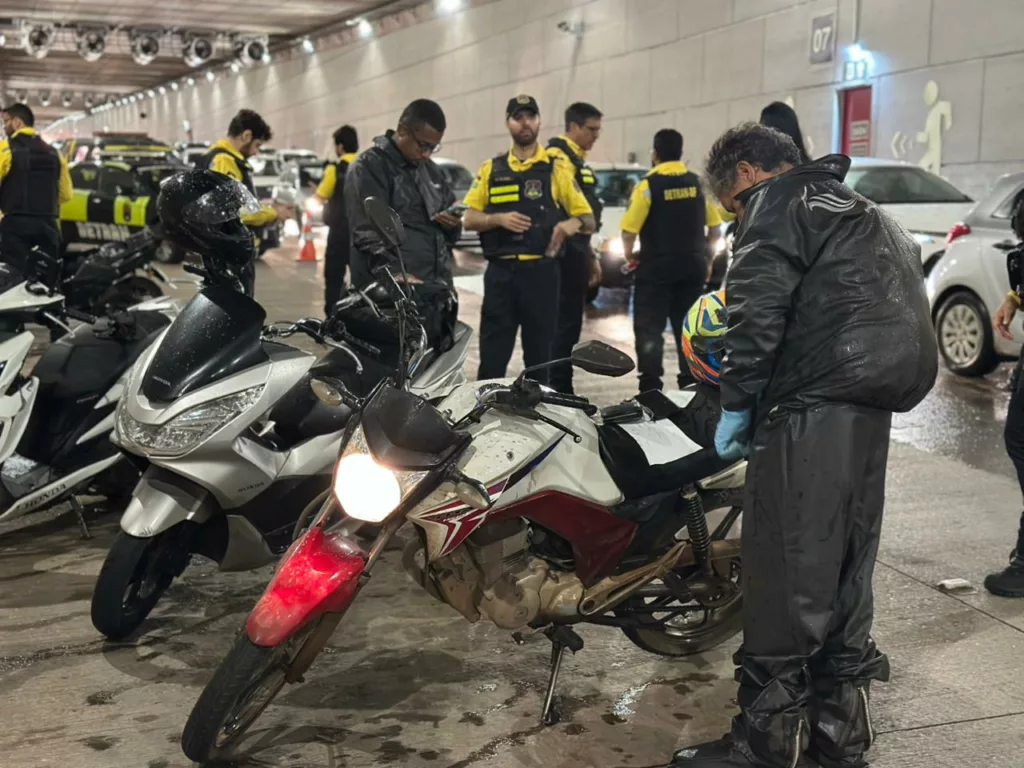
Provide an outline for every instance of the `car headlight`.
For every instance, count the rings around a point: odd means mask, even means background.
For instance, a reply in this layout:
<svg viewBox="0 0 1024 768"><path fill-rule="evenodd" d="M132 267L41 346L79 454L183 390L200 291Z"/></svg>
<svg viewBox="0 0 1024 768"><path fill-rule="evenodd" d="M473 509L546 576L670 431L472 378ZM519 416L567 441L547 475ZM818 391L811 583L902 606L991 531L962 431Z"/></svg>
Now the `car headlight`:
<svg viewBox="0 0 1024 768"><path fill-rule="evenodd" d="M601 250L613 256L623 257L625 253L623 243L620 236L615 236L605 240L602 245Z"/></svg>
<svg viewBox="0 0 1024 768"><path fill-rule="evenodd" d="M427 471L397 471L384 466L375 460L371 454L361 425L356 428L344 450L336 468L334 480L334 493L344 512L352 518L369 523L378 523L386 519L399 505L402 501L427 475Z"/></svg>
<svg viewBox="0 0 1024 768"><path fill-rule="evenodd" d="M163 425L142 424L129 414L127 406L127 394L119 403L115 428L118 442L134 446L144 453L159 456L179 456L189 452L235 418L249 409L258 401L264 390L263 384L195 407L175 417Z"/></svg>

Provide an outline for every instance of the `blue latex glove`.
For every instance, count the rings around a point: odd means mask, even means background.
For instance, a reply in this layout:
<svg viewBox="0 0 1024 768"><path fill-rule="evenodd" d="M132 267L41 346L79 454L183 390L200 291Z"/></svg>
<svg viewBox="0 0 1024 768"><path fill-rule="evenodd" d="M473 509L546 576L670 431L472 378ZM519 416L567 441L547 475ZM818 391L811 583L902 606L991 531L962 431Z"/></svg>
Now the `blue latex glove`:
<svg viewBox="0 0 1024 768"><path fill-rule="evenodd" d="M750 448L750 439L749 434L752 418L752 410L748 409L744 411L722 411L715 435L715 448L719 457L726 460L738 460L748 455Z"/></svg>

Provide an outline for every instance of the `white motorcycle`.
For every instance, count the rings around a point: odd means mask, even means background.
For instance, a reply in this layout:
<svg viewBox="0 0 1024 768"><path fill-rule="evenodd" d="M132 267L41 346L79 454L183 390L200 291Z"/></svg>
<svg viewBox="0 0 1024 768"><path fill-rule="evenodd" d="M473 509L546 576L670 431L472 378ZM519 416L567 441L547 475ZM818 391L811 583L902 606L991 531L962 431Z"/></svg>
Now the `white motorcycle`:
<svg viewBox="0 0 1024 768"><path fill-rule="evenodd" d="M166 297L144 302L111 317L100 319L66 306L64 297L33 279L27 280L6 265L0 265L0 522L7 522L70 498L85 536L89 536L77 494L86 491L107 496L121 496L131 489L139 474L124 462L108 438L114 426L114 411L133 363L177 315L177 304ZM22 372L35 339L25 324L33 323L69 333L48 347L29 373ZM85 323L72 330L66 323L72 319Z"/></svg>
<svg viewBox="0 0 1024 768"><path fill-rule="evenodd" d="M248 570L270 563L288 547L302 508L322 501L352 410L328 407L318 400L309 386L314 377L340 377L354 392L368 394L381 379L408 370L407 390L428 400L441 399L466 380L463 371L472 329L456 322L450 348L442 352L428 348L422 326L402 308L407 299L388 273L381 275L385 282L347 296L327 321L308 318L287 326L264 326L265 312L255 301L227 285L208 285L189 303L164 337L147 352L133 371L117 414L116 443L138 459L144 473L121 519L121 528L101 569L92 600L93 626L110 638L122 638L136 630L195 552L214 560L225 571ZM321 358L277 341L300 332L331 349Z"/></svg>

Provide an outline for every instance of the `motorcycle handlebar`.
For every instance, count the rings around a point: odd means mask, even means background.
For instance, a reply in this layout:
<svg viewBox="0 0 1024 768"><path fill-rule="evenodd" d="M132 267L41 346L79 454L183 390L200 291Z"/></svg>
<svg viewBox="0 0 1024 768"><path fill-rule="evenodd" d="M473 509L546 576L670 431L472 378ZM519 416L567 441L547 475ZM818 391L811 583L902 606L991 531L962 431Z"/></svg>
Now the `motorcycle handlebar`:
<svg viewBox="0 0 1024 768"><path fill-rule="evenodd" d="M549 405L565 407L576 409L584 411L588 415L593 415L597 413L598 409L595 405L591 404L586 398L573 395L569 395L555 392L544 392L541 397L541 402Z"/></svg>

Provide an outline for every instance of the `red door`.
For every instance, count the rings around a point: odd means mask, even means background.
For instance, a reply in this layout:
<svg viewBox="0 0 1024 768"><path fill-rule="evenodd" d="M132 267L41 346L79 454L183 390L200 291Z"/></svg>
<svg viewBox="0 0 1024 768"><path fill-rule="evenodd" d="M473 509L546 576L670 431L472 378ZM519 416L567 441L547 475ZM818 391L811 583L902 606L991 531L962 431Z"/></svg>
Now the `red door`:
<svg viewBox="0 0 1024 768"><path fill-rule="evenodd" d="M872 94L871 86L866 86L842 91L842 153L852 157L857 156L869 156L871 147L871 116Z"/></svg>

